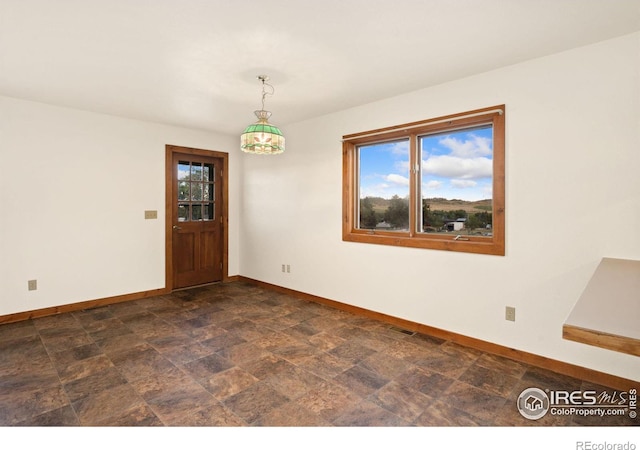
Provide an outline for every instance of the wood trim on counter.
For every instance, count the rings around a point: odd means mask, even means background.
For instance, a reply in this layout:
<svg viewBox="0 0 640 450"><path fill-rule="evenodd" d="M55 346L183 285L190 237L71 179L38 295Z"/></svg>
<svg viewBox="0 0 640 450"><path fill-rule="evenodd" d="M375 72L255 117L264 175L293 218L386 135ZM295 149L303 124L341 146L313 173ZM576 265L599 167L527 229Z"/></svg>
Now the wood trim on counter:
<svg viewBox="0 0 640 450"><path fill-rule="evenodd" d="M572 325L565 324L563 327L563 338L569 340L590 345L637 356L640 356L640 340L629 337L607 333L606 332L593 330Z"/></svg>

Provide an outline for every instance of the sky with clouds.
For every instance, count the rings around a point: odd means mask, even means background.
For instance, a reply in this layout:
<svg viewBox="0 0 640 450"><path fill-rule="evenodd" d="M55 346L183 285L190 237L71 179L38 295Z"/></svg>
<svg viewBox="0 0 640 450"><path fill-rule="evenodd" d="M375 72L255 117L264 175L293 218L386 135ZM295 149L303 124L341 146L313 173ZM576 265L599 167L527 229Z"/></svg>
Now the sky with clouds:
<svg viewBox="0 0 640 450"><path fill-rule="evenodd" d="M493 141L491 126L467 129L445 133L422 136L419 141L422 163L421 189L423 198L440 197L450 199L460 199L472 201L492 198ZM360 199L368 196L390 198L395 195L405 198L409 195L409 140L397 141L359 146Z"/></svg>

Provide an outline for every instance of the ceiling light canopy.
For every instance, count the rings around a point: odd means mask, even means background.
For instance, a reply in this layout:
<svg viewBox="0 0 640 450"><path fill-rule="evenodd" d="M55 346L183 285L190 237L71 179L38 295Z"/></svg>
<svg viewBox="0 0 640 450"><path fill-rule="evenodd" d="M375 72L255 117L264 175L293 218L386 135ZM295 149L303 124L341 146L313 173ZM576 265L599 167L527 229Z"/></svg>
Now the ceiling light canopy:
<svg viewBox="0 0 640 450"><path fill-rule="evenodd" d="M254 111L258 121L246 127L241 136L241 150L248 153L259 154L278 154L283 152L285 148L285 139L279 128L267 122L272 112L264 110L265 99L267 95L273 95L275 89L269 84L265 82L270 78L265 75L260 75L257 77L262 83L262 109Z"/></svg>

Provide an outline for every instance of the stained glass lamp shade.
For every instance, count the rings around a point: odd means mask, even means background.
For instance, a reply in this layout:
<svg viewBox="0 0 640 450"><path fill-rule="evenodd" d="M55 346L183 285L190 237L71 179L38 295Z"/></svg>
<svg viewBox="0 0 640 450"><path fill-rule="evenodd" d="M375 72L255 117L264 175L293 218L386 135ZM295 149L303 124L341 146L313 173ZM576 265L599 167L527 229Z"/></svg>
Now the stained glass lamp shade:
<svg viewBox="0 0 640 450"><path fill-rule="evenodd" d="M248 153L259 154L278 154L283 152L285 148L285 139L279 128L273 125L268 123L268 119L271 115L271 111L259 110L254 112L258 119L258 121L246 127L241 136L241 150Z"/></svg>

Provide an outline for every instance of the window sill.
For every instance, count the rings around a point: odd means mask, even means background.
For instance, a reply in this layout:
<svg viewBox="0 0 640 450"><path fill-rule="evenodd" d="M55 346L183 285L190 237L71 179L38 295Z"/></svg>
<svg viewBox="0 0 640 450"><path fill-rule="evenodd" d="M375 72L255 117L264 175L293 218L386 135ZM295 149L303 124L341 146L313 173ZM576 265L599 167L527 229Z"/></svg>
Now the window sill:
<svg viewBox="0 0 640 450"><path fill-rule="evenodd" d="M483 237L459 235L452 233L450 235L423 235L411 236L407 233L394 233L392 232L359 230L357 231L347 232L343 233L343 241L414 248L429 249L458 252L504 256L505 252L504 246L496 243L496 237L491 238Z"/></svg>

